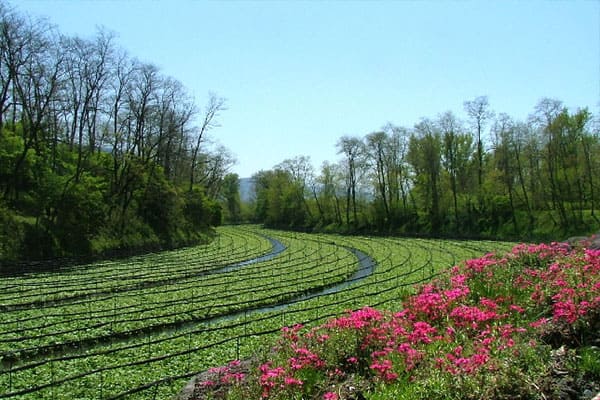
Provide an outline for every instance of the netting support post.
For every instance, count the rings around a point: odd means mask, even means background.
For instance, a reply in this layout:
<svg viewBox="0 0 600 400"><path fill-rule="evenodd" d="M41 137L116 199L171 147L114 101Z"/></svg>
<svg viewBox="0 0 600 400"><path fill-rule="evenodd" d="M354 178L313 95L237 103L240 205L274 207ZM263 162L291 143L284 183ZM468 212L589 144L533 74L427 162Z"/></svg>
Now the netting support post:
<svg viewBox="0 0 600 400"><path fill-rule="evenodd" d="M54 384L55 380L54 371L54 362L52 361L50 362L51 376L51 381L52 385L51 390L51 396L53 400L55 399L55 388Z"/></svg>
<svg viewBox="0 0 600 400"><path fill-rule="evenodd" d="M100 383L99 388L100 394L99 399L102 400L103 396L103 372L104 371L100 370Z"/></svg>

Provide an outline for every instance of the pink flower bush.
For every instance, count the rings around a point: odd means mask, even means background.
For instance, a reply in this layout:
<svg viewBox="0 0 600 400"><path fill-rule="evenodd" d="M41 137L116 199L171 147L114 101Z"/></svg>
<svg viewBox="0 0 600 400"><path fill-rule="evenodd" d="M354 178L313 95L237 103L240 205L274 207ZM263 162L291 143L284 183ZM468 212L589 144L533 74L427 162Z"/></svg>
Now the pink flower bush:
<svg viewBox="0 0 600 400"><path fill-rule="evenodd" d="M543 333L553 326L567 331L588 328L590 318L598 318L600 307L600 250L572 249L560 242L548 245L519 245L502 258L489 253L479 259L469 260L450 269L433 281L419 287L415 294L402 299L404 310L394 313L365 307L333 319L318 327L307 329L299 325L283 329L281 339L276 348L277 356L260 367L259 383L262 389L262 398L278 397L280 393L301 393L304 398L338 399L338 393L325 389L353 374L385 384L427 376L433 371L450 376L460 375L469 376L491 373L509 363L522 352L543 345Z"/></svg>

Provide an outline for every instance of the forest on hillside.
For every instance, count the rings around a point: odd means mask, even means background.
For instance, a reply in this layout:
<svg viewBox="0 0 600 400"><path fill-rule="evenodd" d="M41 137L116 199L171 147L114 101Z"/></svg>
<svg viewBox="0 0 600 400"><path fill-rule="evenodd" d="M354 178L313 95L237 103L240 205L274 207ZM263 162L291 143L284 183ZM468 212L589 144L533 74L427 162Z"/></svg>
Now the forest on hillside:
<svg viewBox="0 0 600 400"><path fill-rule="evenodd" d="M65 36L46 20L30 18L0 1L0 259L34 259L87 254L104 254L122 250L167 248L207 240L213 226L221 222L221 208L217 201L223 179L235 160L225 147L207 146L207 133L217 126L221 111L225 109L225 99L210 93L205 107L198 107L179 81L162 73L156 66L131 56L116 44L114 34L100 29L93 38Z"/></svg>
<svg viewBox="0 0 600 400"><path fill-rule="evenodd" d="M365 232L463 237L509 238L519 240L560 240L572 235L596 232L600 226L598 203L600 196L600 135L598 123L587 108L569 109L560 100L544 98L539 101L526 121L518 121L505 113L494 113L486 96L463 102L468 120L462 121L453 112L447 111L433 118L424 118L410 128L388 124L381 130L362 136L342 136L336 144L340 162L324 162L319 172L313 169L307 155L285 160L271 170L258 172L252 179L256 192L250 208L251 216L268 226L307 230L349 232Z"/></svg>

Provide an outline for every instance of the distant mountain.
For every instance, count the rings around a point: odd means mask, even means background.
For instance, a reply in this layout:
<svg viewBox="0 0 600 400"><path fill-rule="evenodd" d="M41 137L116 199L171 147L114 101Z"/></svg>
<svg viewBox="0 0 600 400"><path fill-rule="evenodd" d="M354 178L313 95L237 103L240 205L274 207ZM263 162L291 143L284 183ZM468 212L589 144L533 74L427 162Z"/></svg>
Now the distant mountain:
<svg viewBox="0 0 600 400"><path fill-rule="evenodd" d="M240 178L239 181L240 200L243 202L249 202L253 200L255 195L254 190L254 182L252 178Z"/></svg>

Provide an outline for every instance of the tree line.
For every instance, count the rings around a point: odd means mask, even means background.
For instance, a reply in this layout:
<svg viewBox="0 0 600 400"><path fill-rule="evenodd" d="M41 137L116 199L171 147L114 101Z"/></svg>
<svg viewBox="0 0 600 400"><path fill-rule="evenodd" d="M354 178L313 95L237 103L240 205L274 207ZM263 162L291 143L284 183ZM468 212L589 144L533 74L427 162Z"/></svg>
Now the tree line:
<svg viewBox="0 0 600 400"><path fill-rule="evenodd" d="M342 136L337 143L339 162L324 162L317 173L306 156L285 160L271 170L261 171L253 177L255 189L251 217L270 226L296 229L355 232L397 233L462 237L481 237L525 239L553 239L567 235L597 230L600 224L598 211L600 163L600 137L597 122L585 107L571 112L560 100L545 98L540 100L526 121L519 121L503 113L494 113L485 95L463 103L468 120L460 120L452 111L444 112L433 118L424 118L410 128L388 124L382 129L363 136Z"/></svg>
<svg viewBox="0 0 600 400"><path fill-rule="evenodd" d="M100 28L92 38L65 36L46 20L31 18L0 2L0 259L41 258L75 254L101 253L118 249L176 246L201 240L221 218L219 199L223 179L234 160L226 148L207 145L207 133L218 125L219 115L226 108L225 99L210 93L205 107L198 107L179 81L162 73L155 65L134 58L116 44L114 34Z"/></svg>

